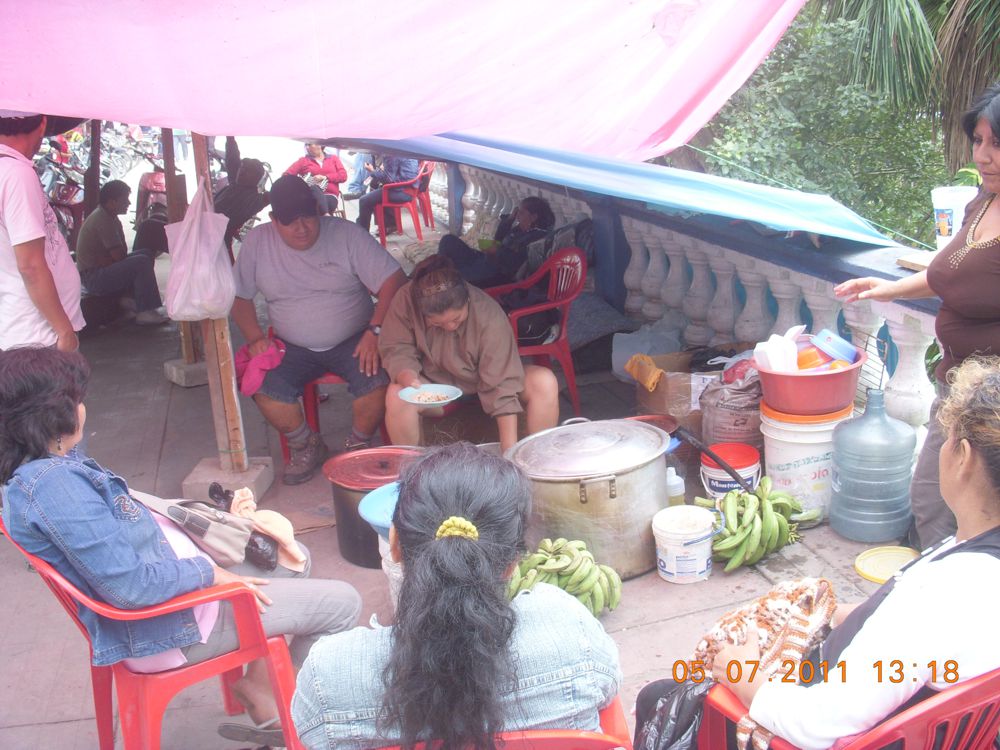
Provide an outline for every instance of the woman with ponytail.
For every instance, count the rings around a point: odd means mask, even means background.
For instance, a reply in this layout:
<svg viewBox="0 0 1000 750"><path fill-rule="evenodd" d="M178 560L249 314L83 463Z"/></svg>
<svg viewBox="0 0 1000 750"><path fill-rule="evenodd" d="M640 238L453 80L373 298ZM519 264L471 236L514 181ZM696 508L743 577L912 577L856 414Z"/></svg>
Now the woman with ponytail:
<svg viewBox="0 0 1000 750"><path fill-rule="evenodd" d="M559 411L557 379L549 368L531 365L523 366L518 354L517 343L505 311L489 295L465 281L448 258L434 254L417 265L409 281L393 299L379 336L379 350L383 365L392 380L386 395L386 424L393 444L421 445L420 415L440 416L442 407L422 407L403 401L398 394L404 388L429 383L449 384L458 387L467 395L477 394L484 411L496 419L502 451L517 443L517 414L525 410L528 434L556 426Z"/></svg>
<svg viewBox="0 0 1000 750"><path fill-rule="evenodd" d="M311 750L357 750L398 744L407 749L424 740L441 740L442 750L493 749L496 732L533 728L599 730L598 712L616 696L622 679L615 645L595 618L576 599L556 587L542 584L507 601L506 582L524 549L523 536L531 504L528 480L514 464L463 442L429 451L403 471L390 534L391 554L404 571L396 622L391 628L360 628L323 639L314 646L299 676L291 711L301 740Z"/></svg>

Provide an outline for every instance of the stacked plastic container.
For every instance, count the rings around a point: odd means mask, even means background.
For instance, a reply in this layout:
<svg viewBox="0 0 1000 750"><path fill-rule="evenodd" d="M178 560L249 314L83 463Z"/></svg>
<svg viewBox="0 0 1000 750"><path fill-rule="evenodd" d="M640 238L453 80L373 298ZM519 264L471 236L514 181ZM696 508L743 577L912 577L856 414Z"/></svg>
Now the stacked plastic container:
<svg viewBox="0 0 1000 750"><path fill-rule="evenodd" d="M801 330L792 329L785 337L773 337L755 351L755 361L762 385L761 431L764 436L765 474L771 478L774 487L790 493L800 501L805 511L819 509L822 519L828 515L832 496L833 452L833 435L838 425L852 417L854 397L861 368L867 358L866 354L829 330L824 329L814 336L798 336ZM769 357L769 346L777 338L785 338L785 342L775 342L778 357ZM786 350L790 339L795 348L794 361Z"/></svg>

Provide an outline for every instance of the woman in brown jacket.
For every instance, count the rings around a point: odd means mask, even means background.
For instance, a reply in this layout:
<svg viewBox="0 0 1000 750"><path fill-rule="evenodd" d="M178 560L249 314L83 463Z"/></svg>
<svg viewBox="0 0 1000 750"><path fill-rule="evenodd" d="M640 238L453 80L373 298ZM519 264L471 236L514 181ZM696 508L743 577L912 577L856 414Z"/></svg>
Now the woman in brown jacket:
<svg viewBox="0 0 1000 750"><path fill-rule="evenodd" d="M550 368L521 364L515 337L505 312L489 295L464 281L449 259L435 254L416 266L410 281L395 295L379 336L379 350L384 367L392 380L386 396L386 423L393 444L416 445L421 444L420 415L441 416L442 407L422 407L402 400L399 396L401 389L426 383L452 384L467 394L477 394L484 411L497 420L501 449L505 451L517 442L517 414L526 410L528 434L555 426L558 419L558 385Z"/></svg>

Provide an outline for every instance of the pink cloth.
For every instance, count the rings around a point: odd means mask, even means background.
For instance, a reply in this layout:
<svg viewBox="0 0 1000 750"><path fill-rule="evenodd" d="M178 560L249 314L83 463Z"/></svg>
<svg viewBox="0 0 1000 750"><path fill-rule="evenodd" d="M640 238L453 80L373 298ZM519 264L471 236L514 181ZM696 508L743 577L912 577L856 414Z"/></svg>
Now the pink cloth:
<svg viewBox="0 0 1000 750"><path fill-rule="evenodd" d="M334 42L323 23L331 8L328 0L247 3L236 0L174 0L165 14L162 4L117 0L52 0L17 3L7 0L5 22L0 25L0 108L168 126L210 134L235 133L302 138L396 139L451 132L547 148L640 161L671 151L689 140L746 80L773 47L806 0L545 0L510 0L504 3L456 3L451 0L380 0L376 32L337 35ZM43 39L46 50L72 49L78 59L99 61L114 72L116 86L110 87L98 76L79 76L67 87L64 56L37 54ZM336 3L338 29L371 29L372 4L357 1ZM323 72L342 69L345 60L351 69L333 85L316 85ZM149 85L149 64L158 65L155 85Z"/></svg>
<svg viewBox="0 0 1000 750"><path fill-rule="evenodd" d="M264 353L253 356L252 357L246 344L235 353L234 364L237 380L241 393L245 396L252 396L260 389L267 371L276 368L283 358L285 353L285 345L280 339L272 338L269 347Z"/></svg>
<svg viewBox="0 0 1000 750"><path fill-rule="evenodd" d="M180 648L174 648L149 656L124 659L125 666L131 671L146 674L164 671L182 666L188 662ZM154 512L152 516L160 527L178 559L202 557L214 565L214 561L205 553L199 549L189 537L170 520ZM219 611L219 601L193 607L193 613L201 635L201 644L206 642L217 620Z"/></svg>

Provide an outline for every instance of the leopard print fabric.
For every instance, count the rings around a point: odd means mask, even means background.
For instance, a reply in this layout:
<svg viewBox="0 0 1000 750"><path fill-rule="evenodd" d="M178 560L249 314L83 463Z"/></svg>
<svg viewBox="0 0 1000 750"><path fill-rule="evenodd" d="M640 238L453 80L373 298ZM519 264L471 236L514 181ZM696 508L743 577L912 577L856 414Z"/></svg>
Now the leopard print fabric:
<svg viewBox="0 0 1000 750"><path fill-rule="evenodd" d="M698 643L692 660L703 662L706 672L710 673L716 657L724 645L745 643L750 626L755 628L760 639L761 655L759 668L766 675L787 671L789 661L797 668L803 657L827 636L837 601L831 583L823 578L806 578L780 583L765 595L723 616ZM766 750L774 735L754 722L747 713L737 725L738 750L746 750L751 741L755 750Z"/></svg>

